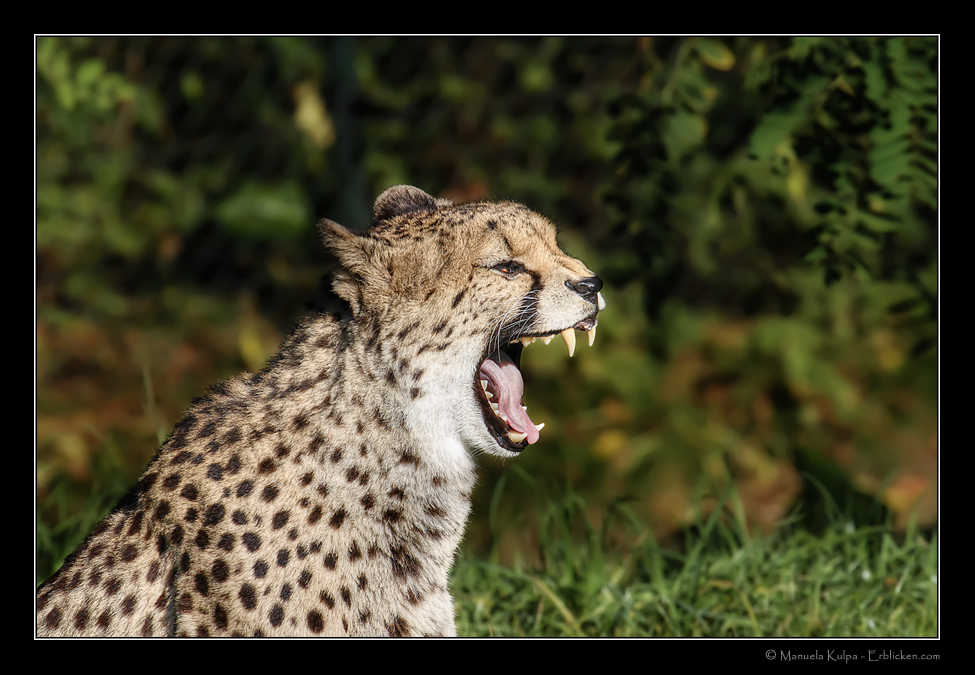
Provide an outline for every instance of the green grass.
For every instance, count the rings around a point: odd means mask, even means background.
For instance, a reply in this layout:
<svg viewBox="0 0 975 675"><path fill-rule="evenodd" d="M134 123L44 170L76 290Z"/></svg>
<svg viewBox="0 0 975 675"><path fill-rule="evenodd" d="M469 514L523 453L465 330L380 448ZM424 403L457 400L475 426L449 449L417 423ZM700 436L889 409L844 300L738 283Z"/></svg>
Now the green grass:
<svg viewBox="0 0 975 675"><path fill-rule="evenodd" d="M679 547L662 547L624 504L615 505L597 527L588 519L582 498L570 494L539 510L537 526L525 526L538 542L507 567L469 555L460 555L450 583L456 606L458 633L463 636L737 636L908 637L937 635L937 534L926 537L917 532L894 533L886 526L856 527L836 517L816 535L794 524L769 537L751 536L728 512L719 512L686 533ZM43 581L92 528L114 500L92 496L80 509L69 514L60 490L54 490L40 511L53 509L61 513L56 527L37 520L37 583ZM118 491L117 479L105 493Z"/></svg>
<svg viewBox="0 0 975 675"><path fill-rule="evenodd" d="M123 493L135 483L133 478L127 475L118 468L117 455L112 444L103 443L104 452L97 453L92 471L93 481L87 497L79 498L79 492L67 477L53 481L51 491L42 502L37 504L35 515L36 556L35 563L35 577L37 586L59 569L66 556L73 552L108 512Z"/></svg>
<svg viewBox="0 0 975 675"><path fill-rule="evenodd" d="M610 517L598 529L587 520L582 502L570 496L544 513L539 524L538 564L505 567L465 557L460 558L451 581L460 636L623 636L908 637L937 635L937 534L926 539L914 530L896 535L885 527L860 527L834 522L818 535L793 526L767 538L749 537L744 530L715 516L685 537L681 552L661 548L632 518L626 525L630 542L620 541L621 519ZM625 508L619 507L616 514L625 516Z"/></svg>

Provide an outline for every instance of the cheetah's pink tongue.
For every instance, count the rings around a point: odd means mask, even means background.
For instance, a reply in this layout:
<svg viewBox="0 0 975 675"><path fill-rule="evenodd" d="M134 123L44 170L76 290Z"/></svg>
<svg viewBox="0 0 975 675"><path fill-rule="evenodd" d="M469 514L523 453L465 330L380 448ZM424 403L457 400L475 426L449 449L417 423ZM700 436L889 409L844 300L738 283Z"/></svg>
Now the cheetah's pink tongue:
<svg viewBox="0 0 975 675"><path fill-rule="evenodd" d="M507 418L508 424L515 432L527 433L527 440L530 445L538 441L539 431L522 406L524 386L522 375L512 360L503 352L498 351L493 354L480 365L480 378L488 380L488 389L495 397L491 400L498 405L498 414Z"/></svg>

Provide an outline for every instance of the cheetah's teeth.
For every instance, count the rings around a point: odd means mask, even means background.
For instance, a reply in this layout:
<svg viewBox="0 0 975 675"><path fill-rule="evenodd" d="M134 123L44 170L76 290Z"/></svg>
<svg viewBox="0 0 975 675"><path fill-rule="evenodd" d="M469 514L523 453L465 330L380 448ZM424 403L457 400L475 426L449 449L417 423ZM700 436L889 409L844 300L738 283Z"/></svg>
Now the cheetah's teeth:
<svg viewBox="0 0 975 675"><path fill-rule="evenodd" d="M528 434L526 433L520 433L511 431L507 434L510 440L515 443L519 443L523 441L527 438Z"/></svg>
<svg viewBox="0 0 975 675"><path fill-rule="evenodd" d="M543 344L547 346L552 341L553 337L554 336L548 336L540 338L542 339Z"/></svg>
<svg viewBox="0 0 975 675"><path fill-rule="evenodd" d="M601 293L597 293L597 311L601 311L606 308L606 303Z"/></svg>
<svg viewBox="0 0 975 675"><path fill-rule="evenodd" d="M536 341L536 338L532 337L521 337L523 338L519 338L519 340L523 346L523 347L527 347L528 346Z"/></svg>
<svg viewBox="0 0 975 675"><path fill-rule="evenodd" d="M588 330L587 333L589 345L591 347L594 343L596 331L596 324L594 324L591 329Z"/></svg>
<svg viewBox="0 0 975 675"><path fill-rule="evenodd" d="M488 389L488 380L484 379L480 379L480 384L482 388L486 393Z"/></svg>
<svg viewBox="0 0 975 675"><path fill-rule="evenodd" d="M498 404L494 402L489 402L489 403L491 407L494 411L496 413L498 412L499 408Z"/></svg>
<svg viewBox="0 0 975 675"><path fill-rule="evenodd" d="M570 359L574 353L576 339L575 338L574 331L571 327L561 332L561 335L567 346L568 352Z"/></svg>
<svg viewBox="0 0 975 675"><path fill-rule="evenodd" d="M536 430L540 431L545 427L545 423L541 423L536 425Z"/></svg>

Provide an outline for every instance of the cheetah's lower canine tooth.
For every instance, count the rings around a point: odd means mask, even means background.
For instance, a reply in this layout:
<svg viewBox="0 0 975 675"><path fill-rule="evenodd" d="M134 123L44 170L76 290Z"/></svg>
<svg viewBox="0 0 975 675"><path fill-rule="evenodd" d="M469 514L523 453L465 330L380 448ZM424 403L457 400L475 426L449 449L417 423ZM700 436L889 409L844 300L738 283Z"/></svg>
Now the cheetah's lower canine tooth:
<svg viewBox="0 0 975 675"><path fill-rule="evenodd" d="M592 328L587 331L588 340L590 348L593 345L595 337L596 331L596 325L594 324Z"/></svg>
<svg viewBox="0 0 975 675"><path fill-rule="evenodd" d="M571 327L561 332L561 335L567 346L568 352L570 358L573 356L576 342L574 331Z"/></svg>
<svg viewBox="0 0 975 675"><path fill-rule="evenodd" d="M509 439L514 443L518 443L523 441L527 438L528 434L526 433L521 433L510 431L508 434Z"/></svg>

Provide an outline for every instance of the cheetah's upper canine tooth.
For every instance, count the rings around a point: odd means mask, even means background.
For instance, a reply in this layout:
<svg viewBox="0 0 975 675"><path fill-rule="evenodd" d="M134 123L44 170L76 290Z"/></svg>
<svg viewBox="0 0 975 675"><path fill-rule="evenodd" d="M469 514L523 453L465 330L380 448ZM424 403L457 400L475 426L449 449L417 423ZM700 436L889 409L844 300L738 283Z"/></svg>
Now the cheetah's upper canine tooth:
<svg viewBox="0 0 975 675"><path fill-rule="evenodd" d="M568 328L561 332L561 335L567 346L568 352L570 358L573 356L576 342L573 328Z"/></svg>
<svg viewBox="0 0 975 675"><path fill-rule="evenodd" d="M600 291L597 295L597 311L602 311L606 307L606 303Z"/></svg>

